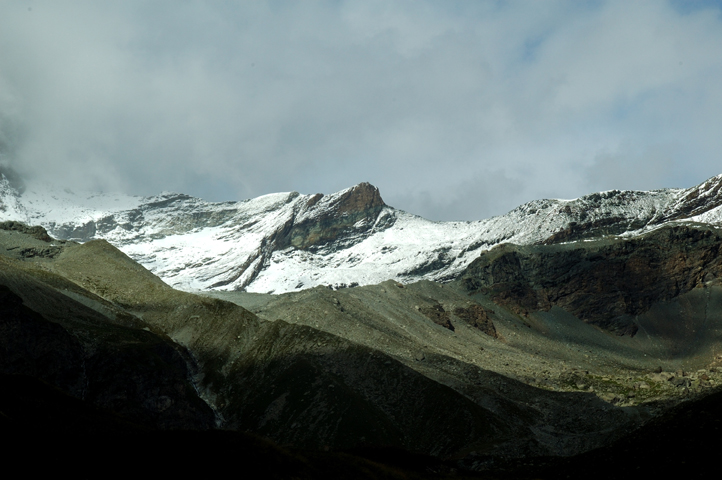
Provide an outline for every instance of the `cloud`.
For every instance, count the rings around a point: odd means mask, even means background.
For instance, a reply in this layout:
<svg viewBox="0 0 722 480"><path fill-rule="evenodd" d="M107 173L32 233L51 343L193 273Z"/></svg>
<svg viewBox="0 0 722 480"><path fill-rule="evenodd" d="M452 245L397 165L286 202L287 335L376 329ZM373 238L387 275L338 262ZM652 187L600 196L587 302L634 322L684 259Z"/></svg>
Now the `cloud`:
<svg viewBox="0 0 722 480"><path fill-rule="evenodd" d="M442 188L437 188L432 184L430 188L425 190L417 189L409 189L406 193L397 194L390 200L385 198L386 203L406 205L405 209L413 213L423 211L425 218L433 220L455 220L478 219L488 216L488 212L504 212L509 204L517 205L524 203L523 190L523 182L505 177L504 171L492 171L482 175L478 175L456 183L454 189ZM447 194L441 197L437 194L441 190Z"/></svg>
<svg viewBox="0 0 722 480"><path fill-rule="evenodd" d="M675 155L673 147L665 148L661 145L638 152L632 144L628 143L620 146L618 150L611 152L601 152L590 166L585 169L587 184L589 191L600 191L617 189L626 190L652 190L668 182L676 173L673 159Z"/></svg>
<svg viewBox="0 0 722 480"><path fill-rule="evenodd" d="M596 1L510 2L139 2L63 2L10 0L0 6L0 155L28 177L44 177L74 187L117 189L140 195L174 189L213 200L241 199L275 191L330 192L367 180L379 186L387 203L433 219L475 219L503 213L522 202L541 197L572 198L597 189L690 186L720 172L718 156L722 143L716 127L722 119L722 20L717 3Z"/></svg>

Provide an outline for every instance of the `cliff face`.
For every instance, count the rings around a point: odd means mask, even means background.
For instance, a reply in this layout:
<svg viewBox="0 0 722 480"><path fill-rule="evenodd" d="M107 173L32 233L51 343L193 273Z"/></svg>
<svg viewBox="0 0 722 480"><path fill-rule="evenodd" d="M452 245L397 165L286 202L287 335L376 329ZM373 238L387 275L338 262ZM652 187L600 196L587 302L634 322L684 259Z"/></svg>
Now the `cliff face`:
<svg viewBox="0 0 722 480"><path fill-rule="evenodd" d="M319 194L312 196L307 202L305 208L307 214L301 215L293 222L289 232L278 245L280 249L290 246L305 250L316 250L331 243L338 243L338 248L342 248L346 238L350 236L355 238L369 231L370 227L374 225L382 209L386 206L381 197L378 189L368 183L362 183L349 189L338 196L331 197L329 201L325 201L324 196ZM314 214L308 214L315 210Z"/></svg>
<svg viewBox="0 0 722 480"><path fill-rule="evenodd" d="M701 225L665 227L638 238L576 243L567 245L547 246L526 246L502 245L483 254L471 264L460 279L468 290L488 293L496 302L524 315L533 311L548 310L553 306L558 306L587 322L622 335L634 335L637 330L633 317L647 312L653 304L669 300L699 287L719 284L722 273L722 233L719 229Z"/></svg>
<svg viewBox="0 0 722 480"><path fill-rule="evenodd" d="M684 191L677 202L664 212L661 221L679 220L684 218L701 217L700 220L704 220L704 216L722 205L722 174L709 179L697 186L691 188Z"/></svg>

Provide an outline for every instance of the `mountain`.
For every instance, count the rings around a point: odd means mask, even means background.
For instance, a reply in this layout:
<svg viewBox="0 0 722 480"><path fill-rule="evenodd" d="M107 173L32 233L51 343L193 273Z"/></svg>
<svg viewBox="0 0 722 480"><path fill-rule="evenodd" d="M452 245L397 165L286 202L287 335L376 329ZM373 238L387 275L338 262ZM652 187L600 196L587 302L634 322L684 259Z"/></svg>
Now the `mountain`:
<svg viewBox="0 0 722 480"><path fill-rule="evenodd" d="M605 192L576 199L531 202L504 216L478 222L430 222L386 206L376 188L365 183L332 195L276 194L242 202L210 203L174 193L145 198L24 188L5 176L1 185L0 265L0 430L35 446L35 438L73 438L94 454L112 439L121 439L127 454L137 445L155 451L156 444L193 446L196 452L214 453L210 446L240 445L250 463L263 459L270 478L351 478L429 478L431 472L464 470L487 471L494 478L553 478L594 468L600 478L628 478L647 461L629 455L635 441L645 441L643 452L667 466L677 459L654 457L659 445L694 436L695 427L718 402L722 383L722 255L722 232L719 228L720 176L692 189L648 192ZM185 289L205 288L202 295L177 290L165 282L182 281ZM39 453L58 452L55 440ZM609 471L614 464L624 465L628 472ZM80 444L65 441L68 455Z"/></svg>
<svg viewBox="0 0 722 480"><path fill-rule="evenodd" d="M615 236L634 237L669 224L702 223L714 226L722 223L722 174L690 189L669 189L644 192L615 190L591 194L572 200L540 200L529 202L504 215L476 222L432 222L386 205L377 188L365 182L332 195L303 195L296 192L272 194L245 201L214 203L181 194L167 193L152 197L132 197L116 194L80 193L32 184L21 190L3 175L0 181L0 220L12 220L44 227L55 238L85 242L92 239L105 239L175 288L188 291L220 290L277 293L297 291L319 285L346 286L375 284L392 278L405 284L421 280L447 281L455 278L483 252L503 243L522 245L553 244Z"/></svg>

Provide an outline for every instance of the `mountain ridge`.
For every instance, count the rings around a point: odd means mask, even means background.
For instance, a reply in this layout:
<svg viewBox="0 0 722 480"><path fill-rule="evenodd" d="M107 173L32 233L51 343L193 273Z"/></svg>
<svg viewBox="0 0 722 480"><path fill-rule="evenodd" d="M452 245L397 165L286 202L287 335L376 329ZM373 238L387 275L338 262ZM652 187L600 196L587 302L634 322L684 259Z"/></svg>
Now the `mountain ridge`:
<svg viewBox="0 0 722 480"><path fill-rule="evenodd" d="M481 252L507 242L521 245L552 244L611 236L635 237L670 223L697 222L714 225L722 224L722 174L691 188L654 190L646 192L613 190L586 195L572 200L533 200L497 217L471 222L433 222L386 205L377 188L365 182L329 195L306 195L295 192L270 194L238 202L208 202L183 194L165 193L151 197L133 197L116 194L79 193L30 185L21 193L4 175L0 180L0 220L12 220L45 227L55 238L83 241L101 238L109 241L171 285L186 291L221 290L243 290L262 293L282 293L322 285L337 287L372 284L391 279L405 283L421 280L447 281L456 278Z"/></svg>

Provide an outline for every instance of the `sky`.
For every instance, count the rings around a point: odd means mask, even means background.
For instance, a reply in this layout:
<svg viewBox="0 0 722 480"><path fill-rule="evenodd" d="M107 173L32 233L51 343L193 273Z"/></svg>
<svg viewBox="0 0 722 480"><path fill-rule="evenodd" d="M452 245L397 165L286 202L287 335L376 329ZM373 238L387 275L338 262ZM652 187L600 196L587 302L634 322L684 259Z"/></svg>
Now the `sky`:
<svg viewBox="0 0 722 480"><path fill-rule="evenodd" d="M476 220L504 213L527 201L543 198L571 198L606 189L687 188L722 172L722 6L720 1L450 1L136 1L108 2L4 0L0 3L0 162L30 180L49 180L65 187L149 195L175 190L212 201L240 200L274 192L331 193L365 181L379 187L385 203L432 220Z"/></svg>

